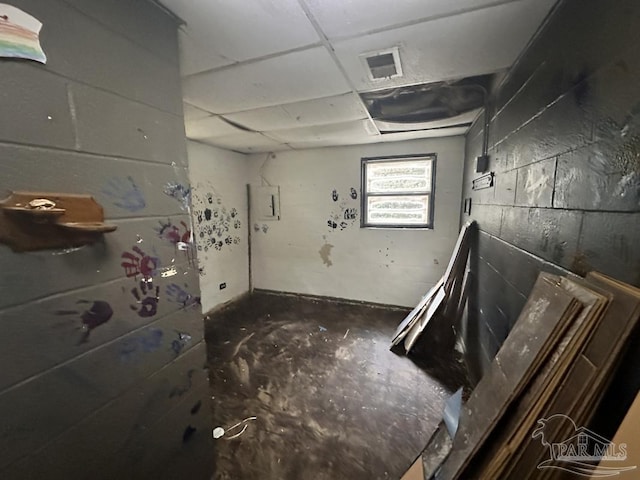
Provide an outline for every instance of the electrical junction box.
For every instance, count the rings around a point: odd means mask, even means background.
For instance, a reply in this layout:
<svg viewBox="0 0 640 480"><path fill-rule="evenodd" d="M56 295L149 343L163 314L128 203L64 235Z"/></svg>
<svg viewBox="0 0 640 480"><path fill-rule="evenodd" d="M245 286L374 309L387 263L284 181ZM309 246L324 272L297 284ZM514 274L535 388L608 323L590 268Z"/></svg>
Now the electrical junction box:
<svg viewBox="0 0 640 480"><path fill-rule="evenodd" d="M476 159L476 173L483 173L489 170L489 156L487 155L481 155L483 156L478 156Z"/></svg>
<svg viewBox="0 0 640 480"><path fill-rule="evenodd" d="M250 188L250 204L252 221L276 221L280 220L280 186L252 186Z"/></svg>

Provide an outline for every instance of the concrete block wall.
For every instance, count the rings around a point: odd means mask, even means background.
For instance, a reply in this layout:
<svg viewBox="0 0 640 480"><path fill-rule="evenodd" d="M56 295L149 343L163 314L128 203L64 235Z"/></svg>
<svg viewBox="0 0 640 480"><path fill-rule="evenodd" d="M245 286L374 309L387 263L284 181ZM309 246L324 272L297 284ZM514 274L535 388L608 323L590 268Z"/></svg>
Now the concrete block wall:
<svg viewBox="0 0 640 480"><path fill-rule="evenodd" d="M49 59L46 65L20 60L0 59L0 194L3 198L12 190L92 194L103 207L108 221L119 227L95 245L70 250L17 253L0 244L0 325L4 332L0 339L0 353L4 366L0 374L0 477L9 479L158 478L209 478L208 452L211 437L202 314L196 299L200 294L198 274L194 259L178 243L189 239L190 219L184 194L189 188L178 62L177 24L151 2L127 0L16 0L11 3L44 22L40 40ZM152 282L144 281L138 264L150 265Z"/></svg>
<svg viewBox="0 0 640 480"><path fill-rule="evenodd" d="M247 195L248 159L246 155L225 150L192 141L188 141L189 171L192 187L194 232L197 250L202 296L202 309L206 313L218 306L242 295L249 291L249 270L248 199Z"/></svg>
<svg viewBox="0 0 640 480"><path fill-rule="evenodd" d="M463 198L472 198L472 217L480 224L474 270L475 288L466 337L470 363L481 376L513 325L539 271L565 269L581 275L594 269L640 287L640 250L634 248L640 240L640 69L640 62L637 52L640 28L640 5L635 1L563 0L494 95L489 134L490 170L496 173L494 188L476 191L471 188L475 174L475 158L482 152L483 118L479 119L467 135ZM640 343L636 338L612 389L619 402L613 411L622 411L640 387Z"/></svg>
<svg viewBox="0 0 640 480"><path fill-rule="evenodd" d="M249 176L251 185L280 185L281 221L262 221L253 217L250 226L252 239L252 280L255 288L342 298L377 303L413 307L444 273L459 232L461 182L464 152L464 137L451 137L368 145L327 148L251 155L249 161ZM433 230L360 229L361 157L421 154L437 154L434 225ZM345 221L344 214L347 209L355 209L356 218Z"/></svg>

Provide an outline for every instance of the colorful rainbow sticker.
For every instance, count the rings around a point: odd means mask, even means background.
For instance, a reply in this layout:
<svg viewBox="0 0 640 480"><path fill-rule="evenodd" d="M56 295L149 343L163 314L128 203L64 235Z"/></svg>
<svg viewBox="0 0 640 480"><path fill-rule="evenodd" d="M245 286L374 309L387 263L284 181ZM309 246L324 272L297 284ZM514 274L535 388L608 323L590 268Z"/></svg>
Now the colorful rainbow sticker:
<svg viewBox="0 0 640 480"><path fill-rule="evenodd" d="M39 39L39 33L42 27L42 23L30 15L15 7L6 4L0 3L0 57L23 58L45 63L47 59L45 54L41 47Z"/></svg>

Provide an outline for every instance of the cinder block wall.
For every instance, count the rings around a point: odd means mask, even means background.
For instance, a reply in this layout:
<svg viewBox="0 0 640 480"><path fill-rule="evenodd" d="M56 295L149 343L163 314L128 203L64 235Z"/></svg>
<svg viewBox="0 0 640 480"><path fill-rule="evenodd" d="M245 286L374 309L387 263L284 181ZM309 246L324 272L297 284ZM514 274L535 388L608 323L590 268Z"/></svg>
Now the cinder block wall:
<svg viewBox="0 0 640 480"><path fill-rule="evenodd" d="M206 456L211 435L201 311L194 299L200 295L197 268L177 243L189 228L189 215L179 186L188 187L177 43L177 23L150 2L129 0L15 0L11 3L44 22L40 40L49 60L46 65L20 60L0 59L0 192L4 198L11 190L90 193L103 205L107 219L119 228L95 245L77 250L17 254L0 245L0 356L3 366L0 372L0 479L208 478L210 470ZM152 283L144 282L139 263L150 265Z"/></svg>
<svg viewBox="0 0 640 480"><path fill-rule="evenodd" d="M252 218L252 279L254 288L325 296L392 305L413 307L444 273L459 232L461 182L464 142L462 137L443 138L280 152L272 156L256 154L249 157L250 185L280 185L281 221L265 222ZM434 228L430 230L360 229L361 158L370 157L430 153L437 155L434 203ZM347 209L355 213L356 218L338 226ZM337 200L333 200L333 192L337 193Z"/></svg>
<svg viewBox="0 0 640 480"><path fill-rule="evenodd" d="M540 270L557 270L556 265L579 274L595 269L640 287L640 216L640 58L637 52L640 28L640 4L636 1L565 0L560 2L548 22L518 62L496 93L489 131L490 170L495 172L495 187L472 192L472 180L480 175L475 173L475 159L482 151L483 118L468 132L463 197L472 199L472 217L480 225L474 269L475 289L466 335L470 363L481 375L512 327ZM635 340L612 388L618 402L613 411L623 412L640 386L640 342Z"/></svg>

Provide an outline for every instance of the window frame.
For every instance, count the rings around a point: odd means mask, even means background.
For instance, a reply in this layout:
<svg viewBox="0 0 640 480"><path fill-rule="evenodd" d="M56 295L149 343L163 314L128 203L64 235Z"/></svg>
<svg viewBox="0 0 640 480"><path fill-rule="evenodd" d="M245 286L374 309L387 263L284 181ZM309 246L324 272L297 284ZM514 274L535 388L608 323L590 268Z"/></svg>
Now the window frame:
<svg viewBox="0 0 640 480"><path fill-rule="evenodd" d="M361 228L380 229L389 229L434 230L434 213L436 182L437 153L427 153L425 154L411 154L387 156L369 157L362 157L361 160L361 224ZM368 211L367 209L369 196L386 196L393 197L416 196L424 196L425 192L401 192L369 194L367 190L367 165L374 163L387 163L395 161L408 161L423 159L431 161L431 186L430 191L426 194L429 198L428 217L427 223L415 224L367 223Z"/></svg>

